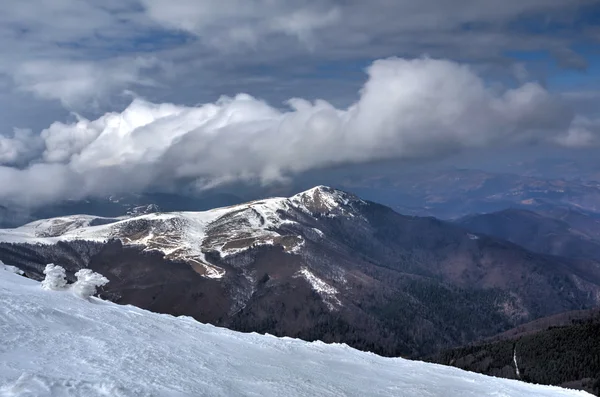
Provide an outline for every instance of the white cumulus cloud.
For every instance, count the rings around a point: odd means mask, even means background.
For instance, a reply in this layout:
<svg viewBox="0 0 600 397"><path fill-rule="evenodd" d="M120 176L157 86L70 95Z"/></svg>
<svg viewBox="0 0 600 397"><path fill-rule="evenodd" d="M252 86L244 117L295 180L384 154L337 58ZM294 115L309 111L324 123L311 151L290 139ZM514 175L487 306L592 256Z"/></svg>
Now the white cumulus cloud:
<svg viewBox="0 0 600 397"><path fill-rule="evenodd" d="M375 61L367 70L368 78L356 102L347 108L340 109L323 100L309 101L297 98L289 100L287 109L279 109L249 95L243 94L196 106L183 106L172 104L156 104L137 98L123 111L107 113L95 120L80 119L73 123L55 123L41 133L44 148L28 168L18 169L7 167L0 168L0 199L40 201L145 189L150 186L168 186L179 182L194 183L201 188L233 181L260 181L266 184L303 171L334 165L389 159L435 156L462 149L523 142L552 142L568 146L581 141L574 133L573 115L560 100L535 83L525 83L518 87L504 90L492 89L470 67L451 61L426 58L408 59L391 58Z"/></svg>

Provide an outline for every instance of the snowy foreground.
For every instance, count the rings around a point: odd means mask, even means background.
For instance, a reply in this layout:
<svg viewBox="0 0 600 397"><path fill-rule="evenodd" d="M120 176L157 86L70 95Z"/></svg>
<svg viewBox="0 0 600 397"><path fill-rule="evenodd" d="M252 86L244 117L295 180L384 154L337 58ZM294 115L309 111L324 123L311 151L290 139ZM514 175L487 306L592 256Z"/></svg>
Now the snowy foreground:
<svg viewBox="0 0 600 397"><path fill-rule="evenodd" d="M488 377L442 366L399 359L384 358L352 349L344 345L328 345L320 342L310 343L294 339L239 333L199 323L190 318L155 314L130 306L121 306L93 298L90 302L68 292L42 290L39 283L0 268L0 396L111 396L421 396L587 396L587 393Z"/></svg>

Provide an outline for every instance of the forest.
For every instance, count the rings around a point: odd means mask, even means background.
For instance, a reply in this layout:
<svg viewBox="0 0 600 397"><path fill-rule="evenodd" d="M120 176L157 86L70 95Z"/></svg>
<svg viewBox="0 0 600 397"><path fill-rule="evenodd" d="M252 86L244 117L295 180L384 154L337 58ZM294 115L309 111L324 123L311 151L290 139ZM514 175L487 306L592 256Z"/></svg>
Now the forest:
<svg viewBox="0 0 600 397"><path fill-rule="evenodd" d="M589 319L573 320L569 326L551 326L542 331L512 339L504 340L492 343L475 345L449 350L428 359L430 361L458 367L467 370L495 376L520 379L527 382L576 388L600 395L600 315ZM515 361L518 367L518 374L515 367Z"/></svg>

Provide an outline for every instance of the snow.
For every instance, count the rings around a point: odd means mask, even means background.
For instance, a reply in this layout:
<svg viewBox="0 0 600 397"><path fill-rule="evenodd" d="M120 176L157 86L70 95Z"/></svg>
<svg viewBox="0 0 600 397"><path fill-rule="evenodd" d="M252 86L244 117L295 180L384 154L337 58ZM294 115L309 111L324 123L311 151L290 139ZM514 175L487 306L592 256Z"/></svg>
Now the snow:
<svg viewBox="0 0 600 397"><path fill-rule="evenodd" d="M353 217L355 216L352 211L348 211L345 207L351 206L352 202L365 204L365 202L354 196L345 192L330 188L326 186L320 185L306 191L296 194L288 200L299 209L308 214L313 214L314 209L320 212L326 212L328 217L335 217L341 214L346 216Z"/></svg>
<svg viewBox="0 0 600 397"><path fill-rule="evenodd" d="M305 241L303 237L301 235L297 235L297 244L291 247L286 248L285 251L289 253L297 254L301 254L300 253L302 249L305 245Z"/></svg>
<svg viewBox="0 0 600 397"><path fill-rule="evenodd" d="M126 245L142 245L148 250L155 250L162 251L167 257L193 262L203 267L205 271L204 276L210 278L220 278L225 274L224 270L209 263L205 260L201 245L205 235L205 230L207 225L228 212L228 209L217 209L212 211L198 212L153 213L129 218L120 218L111 223L89 227L89 222L97 217L81 215L37 221L18 228L0 230L0 241L12 243L45 244L55 244L60 241L68 241L79 240L104 242L112 238L118 238ZM49 230L54 230L57 219L64 223L69 223L79 225L79 227L67 227L62 234L53 234L49 237L44 237L49 234ZM145 233L129 236L127 232L128 228L136 228L136 224L142 224L146 225Z"/></svg>
<svg viewBox="0 0 600 397"><path fill-rule="evenodd" d="M294 209L309 214L313 214L308 207L317 204L327 210L340 209L341 212L352 216L351 212L340 208L349 205L351 201L364 202L349 194L323 186L319 186L288 198L277 197L201 212L187 212L153 213L130 217L106 218L90 215L75 215L39 220L14 229L0 229L0 241L9 243L54 244L60 241L84 240L101 242L113 238L120 238L127 244L145 244L155 236L150 233L144 237L129 241L118 234L119 230L129 224L140 221L146 221L155 223L182 220L186 225L184 232L188 234L182 237L182 243L188 243L185 248L189 250L191 245L199 246L205 236L205 229L211 223L222 217L241 212L241 216L246 217L249 223L245 230L241 228L240 232L260 231L264 234L275 234L272 230L285 224L296 224L291 220L282 218L279 211L288 212ZM91 226L92 222L99 220L104 224ZM203 256L199 250L193 254ZM252 211L259 216L251 216ZM165 253L168 254L168 248L164 248ZM155 249L164 250L160 247Z"/></svg>
<svg viewBox="0 0 600 397"><path fill-rule="evenodd" d="M320 230L316 228L312 228L312 229L320 238L324 238L325 236L325 234Z"/></svg>
<svg viewBox="0 0 600 397"><path fill-rule="evenodd" d="M284 246L285 251L291 254L300 254L305 242L301 235L295 239L297 243L292 245L289 238L286 244L281 244L281 237L288 236L278 231L283 225L299 225L296 221L289 219L284 214L299 213L314 215L312 211L328 211L336 209L341 213L353 214L341 208L357 198L346 193L322 186L319 186L289 198L276 197L202 212L149 213L136 216L113 218L103 218L90 215L77 215L39 220L14 229L0 229L0 242L27 244L55 244L61 241L81 240L103 242L113 238L120 239L124 245L143 246L145 250L153 250L162 252L170 259L182 260L203 269L201 273L204 277L218 279L225 275L225 269L212 264L205 258L205 251L216 251L223 257L238 254L254 246L279 244ZM317 229L313 230L323 238L323 233ZM95 220L103 224L91 226ZM221 226L218 233L211 232Z"/></svg>
<svg viewBox="0 0 600 397"><path fill-rule="evenodd" d="M50 291L61 291L70 290L76 295L83 299L90 299L96 292L96 288L106 284L110 281L101 274L94 272L90 269L81 269L74 274L78 281L72 284L67 284L66 273L65 269L60 266L52 264L47 264L43 272L45 276L40 285L42 289Z"/></svg>
<svg viewBox="0 0 600 397"><path fill-rule="evenodd" d="M66 272L63 267L52 264L47 264L43 272L45 274L45 278L41 283L41 288L48 290L62 290L66 288L67 283L66 276Z"/></svg>
<svg viewBox="0 0 600 397"><path fill-rule="evenodd" d="M23 275L25 273L22 270L14 266L7 265L3 263L0 259L0 271L6 271L14 273L19 275Z"/></svg>
<svg viewBox="0 0 600 397"><path fill-rule="evenodd" d="M97 291L97 287L105 285L110 281L101 274L94 272L90 269L82 269L75 273L77 280L74 284L73 283L70 287L73 292L80 297L84 299L90 299Z"/></svg>
<svg viewBox="0 0 600 397"><path fill-rule="evenodd" d="M313 274L310 270L306 268L302 268L299 273L310 283L314 290L320 293L324 293L329 295L333 295L337 294L337 290Z"/></svg>
<svg viewBox="0 0 600 397"><path fill-rule="evenodd" d="M340 344L310 343L294 339L254 334L245 334L199 323L188 317L176 317L152 313L130 306L121 306L94 298L89 301L80 299L68 291L48 291L41 288L39 283L5 271L0 272L0 397L57 396L63 397L204 396L311 396L459 396L463 397L502 396L573 397L590 395L583 392L530 384L465 372L455 368L401 359L385 358L355 350Z"/></svg>
<svg viewBox="0 0 600 397"><path fill-rule="evenodd" d="M72 216L40 220L12 229L4 229L0 230L0 241L10 243L47 244L54 244L60 241L66 241L78 239L92 241L104 241L109 238L109 232L112 226L119 223L117 219L115 223L93 226L89 226L93 219L102 219L97 217L89 215L76 215Z"/></svg>
<svg viewBox="0 0 600 397"><path fill-rule="evenodd" d="M303 267L298 273L298 275L303 277L311 286L313 290L319 294L330 310L334 310L336 305L341 307L341 303L337 297L338 292L337 289L327 283L318 277L307 268Z"/></svg>
<svg viewBox="0 0 600 397"><path fill-rule="evenodd" d="M517 377L520 378L520 373L517 361L516 346L514 348L513 355L513 359L515 367L515 372Z"/></svg>

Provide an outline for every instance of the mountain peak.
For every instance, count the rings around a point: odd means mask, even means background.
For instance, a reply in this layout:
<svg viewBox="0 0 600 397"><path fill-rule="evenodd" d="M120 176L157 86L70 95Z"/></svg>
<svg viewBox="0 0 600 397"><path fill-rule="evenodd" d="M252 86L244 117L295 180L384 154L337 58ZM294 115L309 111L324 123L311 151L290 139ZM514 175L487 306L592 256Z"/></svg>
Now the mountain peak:
<svg viewBox="0 0 600 397"><path fill-rule="evenodd" d="M352 210L357 203L366 203L354 195L337 189L322 185L318 185L310 189L295 195L290 198L291 201L306 208L310 212L316 214L338 214L348 213L351 208Z"/></svg>
<svg viewBox="0 0 600 397"><path fill-rule="evenodd" d="M0 229L0 242L40 244L54 244L58 241L71 241L80 240L101 242L116 239L129 246L141 246L144 250L162 252L167 259L191 263L196 271L207 278L221 278L227 273L225 269L211 263L205 256L207 252L222 259L250 250L254 247L270 245L281 246L286 253L297 254L302 250L307 239L306 235L321 235L319 218L344 217L365 220L360 211L366 203L354 195L325 186L320 185L288 198L272 198L201 212L179 212L157 213L158 208L151 205L138 207L127 216L116 218L103 218L87 215L70 216L37 221L14 229ZM306 221L312 225L306 227Z"/></svg>

